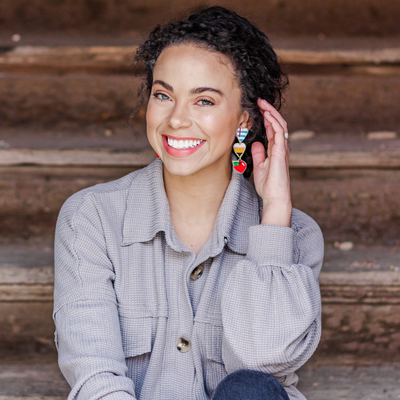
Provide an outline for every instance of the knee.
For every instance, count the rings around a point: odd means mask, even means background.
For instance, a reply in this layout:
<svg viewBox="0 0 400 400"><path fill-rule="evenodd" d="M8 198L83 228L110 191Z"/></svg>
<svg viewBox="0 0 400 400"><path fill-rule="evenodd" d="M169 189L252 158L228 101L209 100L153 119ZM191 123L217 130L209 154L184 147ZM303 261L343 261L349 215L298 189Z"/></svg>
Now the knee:
<svg viewBox="0 0 400 400"><path fill-rule="evenodd" d="M221 381L214 393L212 400L231 400L235 399L248 400L259 400L290 400L285 390L278 380L271 375L270 374L257 371L247 370L239 370L229 375Z"/></svg>

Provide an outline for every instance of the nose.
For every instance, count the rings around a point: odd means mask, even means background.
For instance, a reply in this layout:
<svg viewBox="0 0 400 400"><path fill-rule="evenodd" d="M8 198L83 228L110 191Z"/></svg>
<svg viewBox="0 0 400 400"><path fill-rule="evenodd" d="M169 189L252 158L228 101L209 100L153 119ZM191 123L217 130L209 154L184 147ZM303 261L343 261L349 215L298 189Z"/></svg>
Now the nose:
<svg viewBox="0 0 400 400"><path fill-rule="evenodd" d="M184 128L189 128L192 124L192 122L190 118L188 107L184 104L182 103L176 102L173 107L170 114L168 124L169 122L170 127L176 130Z"/></svg>

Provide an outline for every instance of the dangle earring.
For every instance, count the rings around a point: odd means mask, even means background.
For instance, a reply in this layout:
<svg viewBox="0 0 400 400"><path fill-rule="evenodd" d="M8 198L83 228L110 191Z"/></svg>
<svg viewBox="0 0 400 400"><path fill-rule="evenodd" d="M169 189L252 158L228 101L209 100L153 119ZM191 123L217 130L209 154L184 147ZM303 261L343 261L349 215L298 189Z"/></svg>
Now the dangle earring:
<svg viewBox="0 0 400 400"><path fill-rule="evenodd" d="M243 142L246 137L248 133L248 129L246 128L238 128L237 131L236 135L239 142L240 143L234 143L233 148L234 153L235 153L238 158L238 160L234 161L232 161L233 165L233 168L238 172L242 174L244 173L247 167L247 165L242 159L242 157L246 149L246 145Z"/></svg>

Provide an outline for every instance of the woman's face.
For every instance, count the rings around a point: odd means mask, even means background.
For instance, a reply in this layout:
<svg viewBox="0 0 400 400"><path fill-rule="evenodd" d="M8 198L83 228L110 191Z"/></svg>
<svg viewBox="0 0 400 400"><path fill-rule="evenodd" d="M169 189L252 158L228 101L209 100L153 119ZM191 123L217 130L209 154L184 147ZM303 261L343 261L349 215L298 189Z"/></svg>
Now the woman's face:
<svg viewBox="0 0 400 400"><path fill-rule="evenodd" d="M147 110L147 133L150 144L163 161L165 167L171 175L187 176L203 170L215 173L217 168L231 168L230 156L236 132L239 127L247 127L248 112L243 112L241 108L241 91L229 59L225 56L191 44L182 44L166 48L158 58L153 74L153 84Z"/></svg>

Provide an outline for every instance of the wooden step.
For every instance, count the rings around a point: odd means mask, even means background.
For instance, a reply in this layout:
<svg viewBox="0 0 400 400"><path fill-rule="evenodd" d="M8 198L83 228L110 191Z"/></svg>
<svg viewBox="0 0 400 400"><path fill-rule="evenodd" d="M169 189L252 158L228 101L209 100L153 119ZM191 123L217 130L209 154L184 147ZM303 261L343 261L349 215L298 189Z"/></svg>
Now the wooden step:
<svg viewBox="0 0 400 400"><path fill-rule="evenodd" d="M368 75L400 75L400 38L383 39L372 41L356 39L327 40L322 43L314 37L303 39L277 39L276 50L280 61L290 73L313 73L317 72ZM143 69L132 66L133 56L137 50L137 46L70 46L59 47L38 46L5 47L0 56L0 72L13 73L86 73L108 74L113 73L142 73Z"/></svg>
<svg viewBox="0 0 400 400"><path fill-rule="evenodd" d="M398 382L398 375L400 371L400 366L396 364L380 364L376 361L375 364L366 366L350 365L317 365L308 363L297 372L300 378L298 388L309 400L335 400L339 399L364 400L378 400L399 398L400 394ZM19 364L0 364L0 400L61 400L66 398L70 389L59 370L57 364L37 364L24 362Z"/></svg>
<svg viewBox="0 0 400 400"><path fill-rule="evenodd" d="M306 364L299 372L299 379L298 389L310 400L335 400L339 399L344 400L371 400L392 399L400 397L400 387L398 383L398 375L400 371L400 366L388 364L387 365L359 366L309 366Z"/></svg>
<svg viewBox="0 0 400 400"><path fill-rule="evenodd" d="M342 132L365 132L373 130L398 130L400 126L400 119L397 106L400 102L400 83L397 77L389 77L322 75L291 75L290 80L290 88L285 96L286 101L283 108L283 113L287 120L291 130L304 129L311 129L320 132L329 132L333 131Z"/></svg>
<svg viewBox="0 0 400 400"><path fill-rule="evenodd" d="M147 165L155 159L155 155L153 150L145 150L141 152L118 152L106 150L42 150L20 149L11 149L7 150L0 150L0 166L61 166L65 167L72 166L76 167L81 166L94 167L98 166L125 167L142 167ZM400 151L376 152L363 152L358 152L307 153L299 152L292 152L290 156L290 168L376 168L395 169L400 168Z"/></svg>
<svg viewBox="0 0 400 400"><path fill-rule="evenodd" d="M63 377L56 363L48 364L36 364L24 361L26 363L14 364L0 364L0 400L61 400L66 399L70 389L68 384Z"/></svg>
<svg viewBox="0 0 400 400"><path fill-rule="evenodd" d="M276 47L283 66L290 76L290 88L285 95L286 101L282 110L291 130L312 129L318 132L331 131L345 132L389 129L398 130L400 126L400 115L396 107L400 102L400 84L397 78L400 70L400 36L388 39L349 38L340 40L331 38L321 41L315 38L303 38L275 39ZM5 74L0 76L0 91L4 94L0 109L0 126L17 126L23 124L55 125L61 122L75 122L83 125L127 119L136 104L137 92L142 77L132 75L142 72L131 68L127 55L135 50L135 46L19 46L6 48L0 56L0 70ZM143 120L144 112L137 117Z"/></svg>
<svg viewBox="0 0 400 400"><path fill-rule="evenodd" d="M0 71L8 73L63 73L67 72L82 73L133 73L129 57L137 51L137 46L111 46L103 47L99 46L85 47L56 47L34 46L19 46L9 49L0 54Z"/></svg>
<svg viewBox="0 0 400 400"><path fill-rule="evenodd" d="M327 244L326 255L320 278L322 301L323 334L319 350L320 354L363 355L367 350L370 357L381 357L392 362L400 362L399 354L396 349L400 346L400 338L397 327L400 323L400 247L364 246L357 246L346 252L337 247ZM53 284L52 248L48 243L36 244L29 242L17 244L0 244L0 320L2 327L0 334L0 345L14 341L18 343L30 342L51 343L54 328L51 315Z"/></svg>
<svg viewBox="0 0 400 400"><path fill-rule="evenodd" d="M0 91L3 95L0 104L0 127L14 127L39 124L43 127L55 126L60 123L75 123L83 126L127 120L137 104L137 94L139 86L142 81L141 77L124 74L101 75L97 74L68 74L64 75L28 74L0 74ZM373 130L400 130L400 116L397 105L400 104L400 82L397 76L361 76L293 74L290 78L290 87L284 95L285 100L282 111L291 131L301 129L311 129L319 133L326 132L365 132ZM136 117L144 121L144 108L142 113Z"/></svg>
<svg viewBox="0 0 400 400"><path fill-rule="evenodd" d="M400 159L400 140L369 140L365 135L317 134L314 138L302 141L290 141L291 153L291 180L293 204L313 217L320 225L328 242L351 240L356 243L372 243L390 245L400 243L400 209L399 205L400 193L399 177ZM11 148L0 150L0 195L2 202L0 213L0 239L41 237L52 234L58 212L65 200L76 191L95 184L116 179L138 168L145 166L155 158L154 152L146 144L143 130L134 137L123 133L108 137L94 135L88 139L76 132L68 134L68 130L54 135L55 140L50 141L47 133L37 134L34 149L18 148L28 141L23 133L13 130L13 135L7 137ZM41 143L47 143L47 148L41 149ZM100 148L94 147L98 138Z"/></svg>
<svg viewBox="0 0 400 400"><path fill-rule="evenodd" d="M92 167L96 166L125 167L131 167L135 168L147 165L155 159L155 153L148 145L143 130L134 135L126 129L116 136L111 129L109 137L101 134L88 136L80 134L71 135L47 132L36 133L29 139L25 130L15 130L8 134L5 129L3 136L6 140L7 149L0 149L0 167L31 166L45 166L76 167L81 166ZM366 135L322 134L316 135L308 140L289 140L291 152L290 157L290 167L294 169L314 168L321 169L344 168L367 169L400 169L400 139L393 131L393 139L385 139L385 133L381 134L384 139L372 140ZM19 147L25 145L27 141L31 141L31 148ZM294 131L293 139L299 134ZM75 145L75 149L70 148Z"/></svg>
<svg viewBox="0 0 400 400"><path fill-rule="evenodd" d="M22 74L0 74L0 91L2 95L2 100L0 104L0 126L9 126L25 124L34 124L41 123L45 125L53 124L54 125L64 121L77 122L83 125L127 119L136 105L138 88L141 82L141 78L124 75L93 75L69 74L64 76L40 74L36 75Z"/></svg>
<svg viewBox="0 0 400 400"><path fill-rule="evenodd" d="M347 257L354 260L346 267L352 271L322 271L320 277L320 281L323 304L333 304L400 305L400 247L389 249L394 255L388 271L375 269L371 271L363 271L354 266L359 265L367 267L372 263L367 257ZM53 297L53 287L54 273L51 261L48 266L34 266L28 267L20 262L8 263L3 260L0 264L0 302L51 302ZM31 248L20 250L19 257L31 257ZM11 249L16 246L7 246ZM0 248L1 253L5 251ZM325 260L324 265L329 262ZM48 254L44 255L48 258Z"/></svg>
<svg viewBox="0 0 400 400"><path fill-rule="evenodd" d="M356 245L351 250L345 251L330 244L326 244L324 262L320 278L323 303L328 304L393 304L400 305L400 246L368 246ZM53 251L52 244L48 241L40 245L29 242L17 244L0 244L0 302L29 301L52 302L52 295L54 275L53 266Z"/></svg>
<svg viewBox="0 0 400 400"><path fill-rule="evenodd" d="M133 3L128 0L122 0L117 2L91 3L83 0L61 3L49 3L45 0L38 0L22 13L19 2L4 2L0 28L11 35L19 32L22 37L28 36L30 31L46 32L50 35L61 30L85 33L101 32L118 34L138 31L143 34L148 32L158 24L179 18L203 7L207 4L202 0L193 0L189 2L182 0L175 0L174 2L137 0ZM269 34L290 35L318 34L346 36L379 35L391 35L399 33L398 18L400 7L396 0L371 0L357 1L329 0L322 2L315 0L304 1L298 0L287 0L282 2L249 0L245 3L230 1L223 3L234 9L254 22Z"/></svg>

